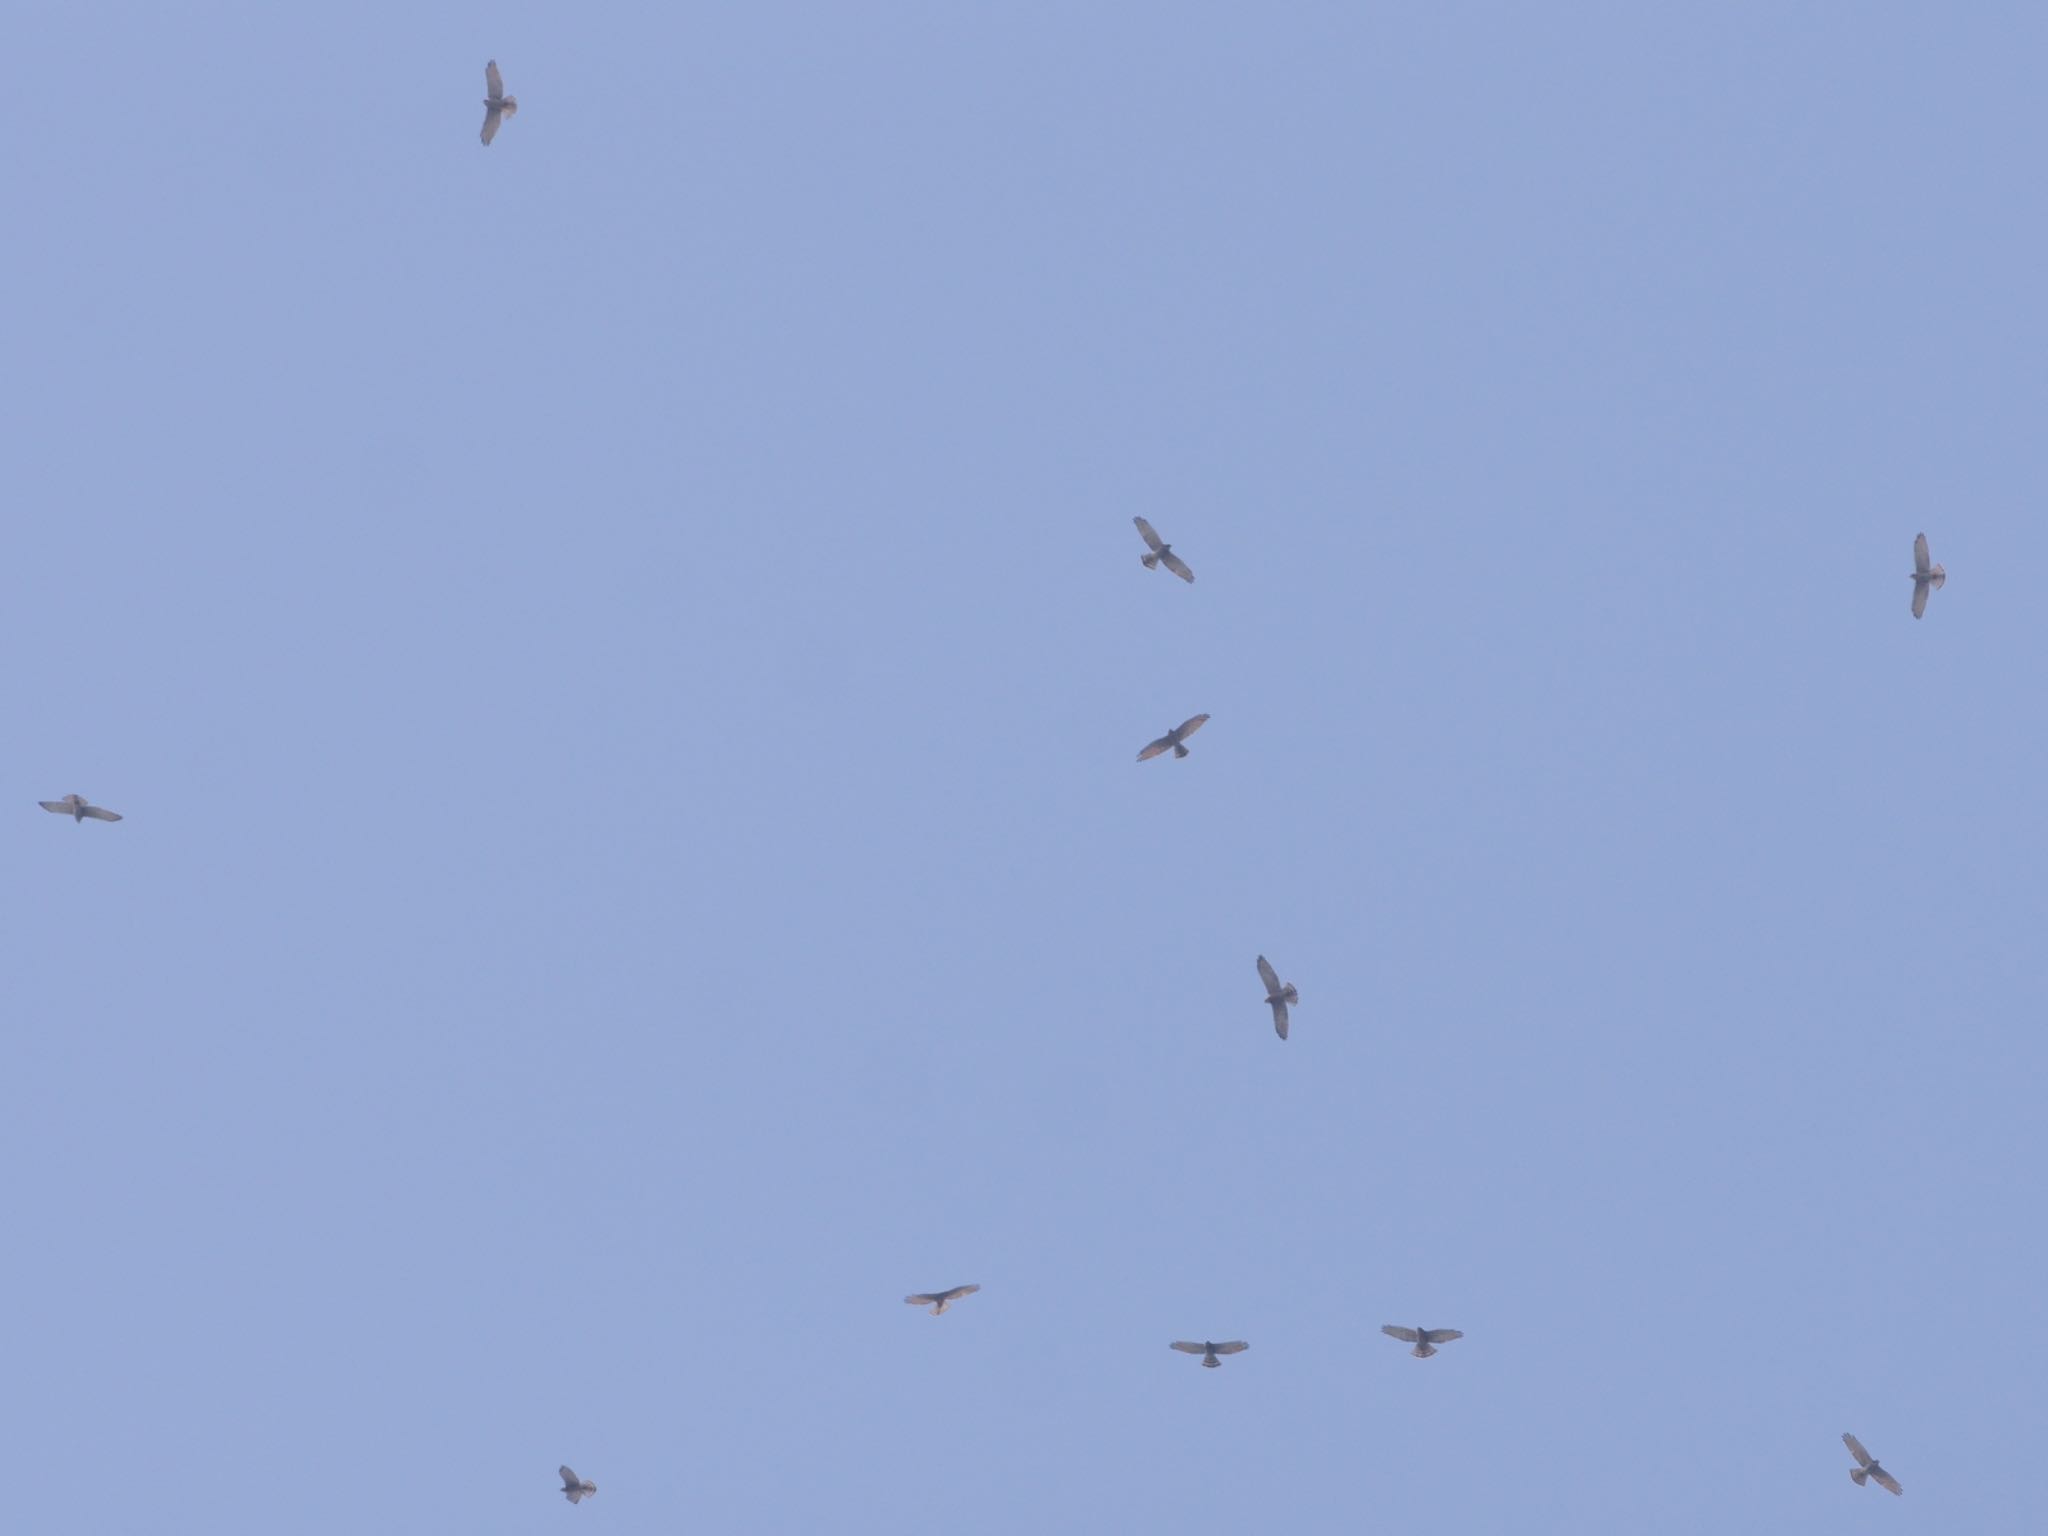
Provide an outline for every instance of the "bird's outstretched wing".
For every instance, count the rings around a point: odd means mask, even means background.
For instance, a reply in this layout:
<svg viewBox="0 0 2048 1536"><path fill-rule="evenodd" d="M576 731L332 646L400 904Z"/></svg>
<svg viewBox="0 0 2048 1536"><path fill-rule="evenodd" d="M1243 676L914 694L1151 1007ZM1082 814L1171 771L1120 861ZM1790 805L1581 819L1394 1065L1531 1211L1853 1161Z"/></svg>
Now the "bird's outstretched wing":
<svg viewBox="0 0 2048 1536"><path fill-rule="evenodd" d="M39 801L38 804L47 811L60 814L70 814L72 810L71 804L61 801L57 802Z"/></svg>
<svg viewBox="0 0 2048 1536"><path fill-rule="evenodd" d="M499 69L494 60L489 60L486 66L487 95L494 100L502 99L504 94L502 78Z"/></svg>
<svg viewBox="0 0 2048 1536"><path fill-rule="evenodd" d="M487 147L491 144L501 124L503 113L497 105L488 106L480 136L482 144Z"/></svg>
<svg viewBox="0 0 2048 1536"><path fill-rule="evenodd" d="M1917 619L1922 618L1926 609L1931 582L1924 580L1915 580L1911 607L1912 615Z"/></svg>
<svg viewBox="0 0 2048 1536"><path fill-rule="evenodd" d="M1141 750L1136 760L1142 762L1158 756L1170 749L1174 744L1173 738L1169 735L1154 740Z"/></svg>
<svg viewBox="0 0 2048 1536"><path fill-rule="evenodd" d="M1438 1344L1456 1340L1463 1337L1462 1331L1454 1329L1430 1329L1422 1331L1422 1341L1432 1344Z"/></svg>
<svg viewBox="0 0 2048 1536"><path fill-rule="evenodd" d="M1157 552L1164 548L1164 544L1148 521L1141 516L1134 516L1133 521L1141 536L1152 551Z"/></svg>
<svg viewBox="0 0 2048 1536"><path fill-rule="evenodd" d="M1248 1343L1241 1341L1226 1342L1212 1345L1214 1353L1220 1356L1225 1355L1233 1355L1248 1349Z"/></svg>
<svg viewBox="0 0 2048 1536"><path fill-rule="evenodd" d="M1207 721L1210 717L1206 712L1189 718L1178 729L1177 734L1183 741L1197 732Z"/></svg>
<svg viewBox="0 0 2048 1536"><path fill-rule="evenodd" d="M87 805L81 809L84 816L109 822L117 822L123 819L121 815L101 807Z"/></svg>
<svg viewBox="0 0 2048 1536"><path fill-rule="evenodd" d="M1870 1479L1895 1495L1902 1495L1903 1490L1896 1478L1880 1466L1873 1465L1869 1473Z"/></svg>
<svg viewBox="0 0 2048 1536"><path fill-rule="evenodd" d="M1283 1000L1276 998L1271 1001L1274 1026L1278 1037L1284 1041L1288 1038L1289 1023L1288 1004Z"/></svg>
<svg viewBox="0 0 2048 1536"><path fill-rule="evenodd" d="M1854 1435L1844 1432L1842 1439L1852 1455L1862 1467L1869 1467L1874 1459L1867 1452L1861 1443Z"/></svg>
<svg viewBox="0 0 2048 1536"><path fill-rule="evenodd" d="M1257 968L1262 982L1265 986L1269 995L1276 995L1280 992L1281 984L1276 972L1265 957L1262 955L1257 958Z"/></svg>
<svg viewBox="0 0 2048 1536"><path fill-rule="evenodd" d="M1418 1330L1396 1325L1382 1325L1381 1330L1384 1334L1403 1342L1413 1343L1418 1341L1420 1337Z"/></svg>
<svg viewBox="0 0 2048 1536"><path fill-rule="evenodd" d="M1194 1355L1203 1355L1207 1353L1207 1348L1206 1344L1183 1341L1175 1341L1170 1344L1170 1348L1176 1351Z"/></svg>
<svg viewBox="0 0 2048 1536"><path fill-rule="evenodd" d="M1192 583L1195 578L1191 568L1176 554L1168 552L1161 556L1162 563L1171 571L1187 582Z"/></svg>
<svg viewBox="0 0 2048 1536"><path fill-rule="evenodd" d="M1925 576L1929 573L1931 565L1930 550L1925 534L1921 533L1916 535L1914 543L1914 562L1916 575Z"/></svg>
<svg viewBox="0 0 2048 1536"><path fill-rule="evenodd" d="M930 1306L940 1304L946 1298L939 1293L921 1293L909 1295L904 1298L906 1304L917 1306Z"/></svg>

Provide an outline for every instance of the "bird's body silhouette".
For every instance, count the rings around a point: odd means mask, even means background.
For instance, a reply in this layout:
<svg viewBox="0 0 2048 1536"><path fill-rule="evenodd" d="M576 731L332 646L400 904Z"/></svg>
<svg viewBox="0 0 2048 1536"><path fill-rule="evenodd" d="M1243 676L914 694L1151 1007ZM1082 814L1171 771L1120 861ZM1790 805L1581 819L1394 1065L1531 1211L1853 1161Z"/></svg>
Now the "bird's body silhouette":
<svg viewBox="0 0 2048 1536"><path fill-rule="evenodd" d="M1272 1010L1274 1026L1277 1034L1284 1042L1288 1037L1289 1019L1288 1006L1297 1003L1300 997L1293 983L1282 984L1277 974L1263 954L1257 960L1258 971L1267 993L1265 1000Z"/></svg>
<svg viewBox="0 0 2048 1536"><path fill-rule="evenodd" d="M574 1504L586 1497L595 1496L598 1486L593 1482L583 1480L566 1464L557 1469L564 1485L562 1490L568 1501Z"/></svg>
<svg viewBox="0 0 2048 1536"><path fill-rule="evenodd" d="M1913 615L1917 620L1924 615L1930 590L1937 590L1945 586L1945 567L1931 563L1929 546L1925 534L1917 534L1914 543L1914 560L1912 610Z"/></svg>
<svg viewBox="0 0 2048 1536"><path fill-rule="evenodd" d="M516 116L518 109L518 98L505 95L501 75L494 59L486 64L487 96L483 103L487 111L480 134L482 144L487 147L491 144L504 118Z"/></svg>
<svg viewBox="0 0 2048 1536"><path fill-rule="evenodd" d="M1842 1437L1845 1444L1859 1464L1848 1473L1857 1486L1865 1485L1866 1481L1875 1482L1895 1495L1902 1495L1903 1489L1895 1477L1870 1455L1854 1435L1845 1432Z"/></svg>
<svg viewBox="0 0 2048 1536"><path fill-rule="evenodd" d="M1194 573L1180 557L1172 551L1172 547L1161 540L1147 520L1140 516L1134 516L1133 521L1150 550L1141 557L1141 563L1148 569L1156 569L1160 564L1189 583L1194 582Z"/></svg>
<svg viewBox="0 0 2048 1536"><path fill-rule="evenodd" d="M1137 761L1142 762L1161 755L1170 749L1176 758L1185 758L1190 754L1183 742L1202 727L1210 717L1206 712L1190 718L1146 746L1137 756Z"/></svg>
<svg viewBox="0 0 2048 1536"><path fill-rule="evenodd" d="M92 805L79 795L71 794L58 801L37 802L44 810L54 813L71 815L76 824L87 818L110 822L117 822L123 819L120 814Z"/></svg>
<svg viewBox="0 0 2048 1536"><path fill-rule="evenodd" d="M1169 1347L1175 1351L1202 1356L1201 1364L1207 1368L1217 1368L1220 1364L1219 1356L1234 1354L1248 1349L1248 1344L1243 1341L1220 1343L1205 1341L1201 1343L1186 1341L1173 1341Z"/></svg>
<svg viewBox="0 0 2048 1536"><path fill-rule="evenodd" d="M917 1306L929 1306L932 1316L942 1315L957 1300L977 1292L982 1288L979 1284L968 1284L954 1287L941 1292L913 1294L905 1298L906 1304Z"/></svg>
<svg viewBox="0 0 2048 1536"><path fill-rule="evenodd" d="M1462 1331L1454 1329L1439 1329L1409 1328L1396 1325L1382 1325L1382 1332L1400 1341L1413 1344L1412 1355L1417 1358L1428 1358L1438 1352L1435 1346L1462 1338Z"/></svg>

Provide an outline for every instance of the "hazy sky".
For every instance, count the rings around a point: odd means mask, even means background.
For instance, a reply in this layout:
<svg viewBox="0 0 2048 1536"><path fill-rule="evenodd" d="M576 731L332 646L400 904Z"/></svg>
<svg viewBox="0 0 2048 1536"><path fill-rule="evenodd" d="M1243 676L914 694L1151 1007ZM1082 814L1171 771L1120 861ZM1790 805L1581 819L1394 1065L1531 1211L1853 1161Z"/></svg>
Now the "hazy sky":
<svg viewBox="0 0 2048 1536"><path fill-rule="evenodd" d="M10 26L2 428L14 535L4 581L6 1186L13 1243L0 1275L9 1518L32 1532L1444 1533L2018 1531L2036 1519L2044 1398L2043 700L2046 14L2039 5L916 3L250 4L24 8ZM1263 951L1302 992L1289 1043L1275 1040L1253 965ZM481 149L483 62L494 55L523 110ZM1907 572L1919 529L1953 575L1915 624ZM1198 710L1213 714L1187 761L1133 762L1143 743ZM1142 570L1134 512L1177 544L1198 582ZM1906 1498L1851 1486L1844 1429L1887 1461ZM1376 1332L1386 1321L1466 1330L1427 1364ZM75 789L128 819L75 826L34 807ZM1250 1340L1217 1372L1166 1349L1174 1337ZM936 1321L900 1297L969 1280L985 1289ZM554 1489L564 1459L603 1491L575 1510Z"/></svg>

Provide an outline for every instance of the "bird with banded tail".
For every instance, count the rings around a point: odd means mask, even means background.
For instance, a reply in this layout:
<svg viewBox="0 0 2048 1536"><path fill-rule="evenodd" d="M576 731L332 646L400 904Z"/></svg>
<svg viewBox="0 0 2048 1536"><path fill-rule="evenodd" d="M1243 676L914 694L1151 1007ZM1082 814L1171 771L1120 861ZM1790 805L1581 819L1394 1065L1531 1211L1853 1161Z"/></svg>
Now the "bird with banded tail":
<svg viewBox="0 0 2048 1536"><path fill-rule="evenodd" d="M919 1293L905 1297L906 1304L923 1307L928 1306L932 1315L937 1316L946 1312L953 1303L982 1289L979 1284L966 1284L936 1293Z"/></svg>
<svg viewBox="0 0 2048 1536"><path fill-rule="evenodd" d="M70 815L77 824L88 818L109 822L119 822L124 818L118 813L90 804L84 797L73 793L60 800L38 802L40 806L48 812Z"/></svg>
<svg viewBox="0 0 2048 1536"><path fill-rule="evenodd" d="M1926 609L1930 590L1938 590L1945 585L1945 567L1931 563L1929 546L1925 534L1917 534L1914 543L1914 570L1911 577L1914 582L1911 611L1916 620L1922 618Z"/></svg>
<svg viewBox="0 0 2048 1536"><path fill-rule="evenodd" d="M1134 516L1133 521L1150 550L1141 557L1141 562L1148 570L1162 566L1191 584L1195 578L1191 568L1173 551L1172 546L1162 541L1147 520L1141 516Z"/></svg>
<svg viewBox="0 0 2048 1536"><path fill-rule="evenodd" d="M1249 1348L1248 1343L1241 1341L1218 1343L1206 1341L1199 1343L1188 1341L1173 1341L1169 1347L1175 1351L1202 1356L1201 1363L1205 1368L1216 1368L1220 1366L1220 1356L1236 1354Z"/></svg>
<svg viewBox="0 0 2048 1536"><path fill-rule="evenodd" d="M1849 1476L1859 1487L1873 1481L1895 1495L1902 1495L1903 1489L1895 1477L1867 1452L1859 1440L1852 1434L1845 1432L1841 1438L1859 1465L1849 1470Z"/></svg>
<svg viewBox="0 0 2048 1536"><path fill-rule="evenodd" d="M1381 1332L1400 1341L1413 1344L1412 1355L1418 1359L1429 1358L1438 1352L1435 1346L1462 1338L1462 1331L1454 1329L1409 1328L1397 1325L1382 1325Z"/></svg>

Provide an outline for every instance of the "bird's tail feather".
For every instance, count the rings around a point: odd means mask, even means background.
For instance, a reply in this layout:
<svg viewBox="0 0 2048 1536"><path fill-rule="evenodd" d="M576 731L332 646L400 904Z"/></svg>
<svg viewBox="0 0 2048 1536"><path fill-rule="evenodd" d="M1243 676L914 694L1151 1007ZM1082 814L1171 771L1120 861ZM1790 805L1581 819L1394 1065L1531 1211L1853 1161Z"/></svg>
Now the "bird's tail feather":
<svg viewBox="0 0 2048 1536"><path fill-rule="evenodd" d="M1867 1470L1861 1467L1850 1469L1849 1475L1858 1486L1862 1486L1866 1484L1868 1477Z"/></svg>
<svg viewBox="0 0 2048 1536"><path fill-rule="evenodd" d="M1282 995L1283 1000L1289 1004L1296 1004L1299 1000L1299 995L1296 986L1290 983L1284 989Z"/></svg>
<svg viewBox="0 0 2048 1536"><path fill-rule="evenodd" d="M1426 1342L1418 1342L1412 1352L1415 1358L1429 1358L1438 1352L1436 1348Z"/></svg>
<svg viewBox="0 0 2048 1536"><path fill-rule="evenodd" d="M1159 562L1159 555L1149 552L1140 556L1143 567L1149 569L1156 569Z"/></svg>
<svg viewBox="0 0 2048 1536"><path fill-rule="evenodd" d="M1177 744L1174 749L1176 758L1185 758L1190 755L1189 749L1182 745Z"/></svg>

